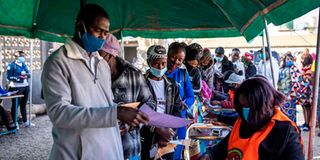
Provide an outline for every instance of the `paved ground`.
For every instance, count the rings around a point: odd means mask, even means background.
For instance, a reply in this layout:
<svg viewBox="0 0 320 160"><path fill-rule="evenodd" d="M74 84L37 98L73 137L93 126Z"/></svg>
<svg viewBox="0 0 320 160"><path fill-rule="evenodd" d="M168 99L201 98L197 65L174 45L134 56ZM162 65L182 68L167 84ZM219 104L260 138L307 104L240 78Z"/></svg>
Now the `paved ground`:
<svg viewBox="0 0 320 160"><path fill-rule="evenodd" d="M33 123L37 126L33 128L22 128L20 127L19 131L15 134L0 136L0 160L43 160L48 159L50 151L52 144L51 128L52 126L48 116L44 115L45 116L40 116L34 119Z"/></svg>
<svg viewBox="0 0 320 160"><path fill-rule="evenodd" d="M20 128L17 134L7 135L0 137L0 160L43 160L48 158L52 144L51 129L52 125L47 115L40 116L35 118L33 122L37 125L33 128ZM314 147L314 156L320 158L320 138L316 136ZM302 134L305 144L306 150L307 154L308 140L309 132L303 132ZM298 108L298 124L303 124L303 118L301 112L301 108ZM317 129L316 133L319 133L319 129Z"/></svg>

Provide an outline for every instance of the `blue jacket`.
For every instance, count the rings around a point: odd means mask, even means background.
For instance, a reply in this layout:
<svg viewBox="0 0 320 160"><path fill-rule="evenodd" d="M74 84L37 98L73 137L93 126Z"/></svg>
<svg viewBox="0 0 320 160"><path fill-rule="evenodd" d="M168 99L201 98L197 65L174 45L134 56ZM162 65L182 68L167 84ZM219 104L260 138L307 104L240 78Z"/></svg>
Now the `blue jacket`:
<svg viewBox="0 0 320 160"><path fill-rule="evenodd" d="M170 73L166 72L166 76L173 79L178 83L179 91L180 96L182 100L188 107L189 108L191 108L194 102L194 94L192 85L190 80L189 75L186 69L178 68L175 69L175 70Z"/></svg>
<svg viewBox="0 0 320 160"><path fill-rule="evenodd" d="M24 79L20 78L22 70L23 71L25 71L27 76L29 77L27 78L30 78L30 74L26 64L24 63L23 62L22 66L17 65L15 61L11 63L10 63L7 68L7 80L19 83L23 83L24 81Z"/></svg>

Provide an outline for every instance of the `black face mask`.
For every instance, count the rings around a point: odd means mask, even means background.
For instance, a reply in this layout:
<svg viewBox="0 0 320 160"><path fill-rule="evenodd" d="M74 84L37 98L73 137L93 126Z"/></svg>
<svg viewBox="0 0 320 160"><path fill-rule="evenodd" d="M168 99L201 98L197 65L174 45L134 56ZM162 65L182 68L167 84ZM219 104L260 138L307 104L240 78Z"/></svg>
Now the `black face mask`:
<svg viewBox="0 0 320 160"><path fill-rule="evenodd" d="M190 65L190 64L186 62L185 65L187 69L189 72L194 68L196 68Z"/></svg>
<svg viewBox="0 0 320 160"><path fill-rule="evenodd" d="M229 89L233 91L237 90L236 89L236 87L232 85L233 86L229 86Z"/></svg>

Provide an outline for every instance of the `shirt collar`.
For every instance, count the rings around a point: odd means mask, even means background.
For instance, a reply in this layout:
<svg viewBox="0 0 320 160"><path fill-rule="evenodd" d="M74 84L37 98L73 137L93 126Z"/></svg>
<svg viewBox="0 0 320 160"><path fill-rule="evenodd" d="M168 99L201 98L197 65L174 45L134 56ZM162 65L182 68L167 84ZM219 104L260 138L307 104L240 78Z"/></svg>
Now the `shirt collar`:
<svg viewBox="0 0 320 160"><path fill-rule="evenodd" d="M88 60L89 55L88 54L85 49L84 49L78 44L76 42L69 38L67 38L65 43L65 47L67 51L67 55L69 58L76 59L83 59ZM91 55L99 59L100 60L104 59L99 55L99 53L97 52L92 52Z"/></svg>

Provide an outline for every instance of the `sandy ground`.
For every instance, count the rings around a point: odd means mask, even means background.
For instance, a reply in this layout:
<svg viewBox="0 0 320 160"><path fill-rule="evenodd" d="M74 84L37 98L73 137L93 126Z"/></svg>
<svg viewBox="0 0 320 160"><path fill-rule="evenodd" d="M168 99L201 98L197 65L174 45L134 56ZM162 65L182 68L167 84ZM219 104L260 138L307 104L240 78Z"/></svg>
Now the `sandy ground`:
<svg viewBox="0 0 320 160"><path fill-rule="evenodd" d="M33 121L37 126L33 128L22 128L15 134L0 136L0 160L39 160L48 159L49 154L51 149L52 143L51 129L52 125L47 115L43 115L45 116L40 116L36 117ZM314 146L314 156L316 159L320 159L320 138L316 136ZM307 152L309 132L301 132L305 143L306 154ZM300 107L298 107L298 125L303 123L302 111ZM317 129L316 134L319 133L319 129Z"/></svg>

